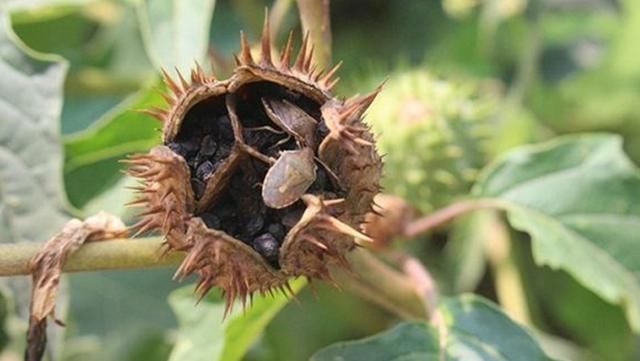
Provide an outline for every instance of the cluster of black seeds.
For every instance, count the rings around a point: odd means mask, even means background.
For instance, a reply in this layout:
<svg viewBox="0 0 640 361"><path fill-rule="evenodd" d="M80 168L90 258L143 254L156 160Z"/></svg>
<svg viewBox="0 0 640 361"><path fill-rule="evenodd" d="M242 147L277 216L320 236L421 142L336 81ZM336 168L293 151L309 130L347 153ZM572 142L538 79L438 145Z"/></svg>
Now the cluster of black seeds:
<svg viewBox="0 0 640 361"><path fill-rule="evenodd" d="M260 177L266 173L266 167L258 160L251 159L241 165L239 170L233 175L227 189L214 204L214 205L199 215L208 227L221 230L255 249L259 253L274 267L278 268L278 250L285 235L299 218L301 214L295 214L296 210L300 212L305 209L299 206L282 209L273 209L266 207L262 201L259 187Z"/></svg>
<svg viewBox="0 0 640 361"><path fill-rule="evenodd" d="M228 115L219 111L210 111L224 105L217 101L200 103L190 110L184 120L183 128L174 141L167 144L168 147L185 159L189 167L191 176L191 183L196 199L200 198L204 191L207 178L212 174L229 155L234 142L233 130Z"/></svg>
<svg viewBox="0 0 640 361"><path fill-rule="evenodd" d="M285 208L275 209L267 207L262 198L262 183L270 167L267 163L246 153L222 192L208 208L196 214L210 228L220 230L250 246L275 268L279 268L278 260L280 247L286 235L301 217L306 206L299 200ZM180 132L173 141L165 144L185 159L191 173L191 183L196 200L202 197L207 180L230 154L235 140L224 96L200 102L188 112L184 119ZM277 159L282 151L299 149L301 145L296 139L269 119L263 105L263 99L285 99L316 119L318 123L315 133L317 139L323 139L328 132L317 104L308 98L271 83L260 82L247 85L235 94L236 113L241 124L241 130L244 143L269 158ZM309 193L337 196L341 193L338 181L332 173L316 160L316 179L308 189ZM313 150L317 155L318 144L312 144Z"/></svg>

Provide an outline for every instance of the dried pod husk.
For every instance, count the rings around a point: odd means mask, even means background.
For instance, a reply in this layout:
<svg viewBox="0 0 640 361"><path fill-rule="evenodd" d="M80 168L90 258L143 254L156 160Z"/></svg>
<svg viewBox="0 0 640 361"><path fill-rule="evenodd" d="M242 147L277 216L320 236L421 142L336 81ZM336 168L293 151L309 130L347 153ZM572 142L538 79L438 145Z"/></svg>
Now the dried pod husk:
<svg viewBox="0 0 640 361"><path fill-rule="evenodd" d="M140 198L133 203L146 207L139 225L142 231L156 229L166 236L169 248L185 251L187 256L175 275L180 278L196 272L201 278L196 291L203 294L213 287L222 287L229 307L236 297L244 301L255 292L264 293L274 289L288 290L287 280L293 277L329 279L329 267L336 264L348 267L345 255L357 245L372 240L358 230L365 214L371 210L373 197L378 192L381 164L371 133L362 120L363 113L379 92L379 88L367 95L341 100L331 94L337 66L325 72L312 68L312 50L306 36L292 65L292 35L287 41L278 60L272 60L268 21L265 21L259 58L254 60L245 37L241 33L241 52L236 58L237 66L229 79L222 81L206 76L198 66L188 82L179 73L177 82L165 74L165 81L172 93L167 96L168 109L153 109L147 112L163 121L163 145L153 149L150 154L133 156L130 174L143 179Z"/></svg>
<svg viewBox="0 0 640 361"><path fill-rule="evenodd" d="M195 291L202 295L214 286L220 287L226 291L225 295L227 307L230 308L234 299L238 296L244 305L248 296L254 292L265 293L272 289L286 285L287 277L282 273L265 263L261 256L244 243L219 230L208 228L201 219L196 217L191 219L187 222L188 230L186 240L190 247L187 256L175 274L180 277L196 272L201 276Z"/></svg>
<svg viewBox="0 0 640 361"><path fill-rule="evenodd" d="M169 247L175 249L182 249L185 243L184 238L187 230L185 222L195 210L195 202L192 188L184 186L189 183L189 170L184 159L165 146L155 146L148 154L140 154L129 157L126 162L133 165L127 170L130 175L141 179L141 185L134 188L140 195L128 205L142 206L146 209L139 215L141 219L132 227L137 230L136 235L151 230L159 229L163 234Z"/></svg>

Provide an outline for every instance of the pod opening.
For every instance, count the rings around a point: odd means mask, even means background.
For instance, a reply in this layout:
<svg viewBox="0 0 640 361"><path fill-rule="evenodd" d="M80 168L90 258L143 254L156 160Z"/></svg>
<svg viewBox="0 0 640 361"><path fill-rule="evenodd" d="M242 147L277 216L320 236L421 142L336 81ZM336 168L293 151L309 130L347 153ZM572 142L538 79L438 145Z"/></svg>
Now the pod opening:
<svg viewBox="0 0 640 361"><path fill-rule="evenodd" d="M335 177L316 156L319 142L328 133L320 109L320 104L301 94L274 83L263 81L243 85L232 95L217 96L200 101L185 114L178 136L166 145L186 160L191 176L191 183L196 199L200 199L207 188L207 182L223 161L239 149L234 148L235 142L241 142L264 156L261 160L250 153L243 153L239 161L232 167L226 168L228 181L219 183L218 196L194 215L201 218L208 228L220 230L250 246L275 268L279 269L279 249L289 231L300 219L306 207L298 197L305 193L311 193L329 198L336 198L342 193ZM303 148L308 157L292 159L297 163L279 165L275 185L266 179L268 174L286 152L302 152ZM292 200L276 207L265 203L263 187L276 187L276 196L282 190L282 197L287 197L293 192ZM313 169L312 176L304 179L305 183L300 185L295 181L299 167ZM231 111L237 116L239 124L232 124ZM234 126L238 126L241 137L234 135ZM234 97L233 106L227 101L230 96Z"/></svg>

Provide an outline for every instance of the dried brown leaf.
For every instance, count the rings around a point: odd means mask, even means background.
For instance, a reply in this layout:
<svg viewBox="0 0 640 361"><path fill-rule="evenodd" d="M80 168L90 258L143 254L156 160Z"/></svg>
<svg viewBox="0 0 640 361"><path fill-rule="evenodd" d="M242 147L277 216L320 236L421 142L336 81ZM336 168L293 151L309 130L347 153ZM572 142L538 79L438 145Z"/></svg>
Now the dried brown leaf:
<svg viewBox="0 0 640 361"><path fill-rule="evenodd" d="M25 352L25 360L30 361L41 360L46 346L46 321L49 316L55 319L55 303L62 269L68 257L79 249L85 242L123 237L127 234L127 229L120 219L106 213L102 212L94 216L88 218L84 221L73 219L67 222L61 231L46 242L38 254L31 260L30 265L32 272L32 293L30 307L29 329L27 335L27 348ZM60 321L55 321L62 325Z"/></svg>

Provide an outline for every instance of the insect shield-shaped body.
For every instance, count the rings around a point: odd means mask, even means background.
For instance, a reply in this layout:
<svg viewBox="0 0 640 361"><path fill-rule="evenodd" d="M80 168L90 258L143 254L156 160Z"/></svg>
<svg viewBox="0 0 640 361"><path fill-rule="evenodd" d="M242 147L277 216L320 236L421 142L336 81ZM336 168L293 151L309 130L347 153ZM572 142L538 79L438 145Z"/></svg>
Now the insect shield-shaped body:
<svg viewBox="0 0 640 361"><path fill-rule="evenodd" d="M283 151L281 155L272 167L270 168L265 177L262 190L262 197L265 204L269 207L279 209L290 205L298 200L307 190L316 179L316 169L311 148L305 148L301 150L289 151Z"/></svg>
<svg viewBox="0 0 640 361"><path fill-rule="evenodd" d="M311 147L315 147L315 133L318 123L314 118L309 115L303 110L286 100L278 100L274 99L268 100L262 99L263 104L267 114L271 120L289 134L294 137L299 144Z"/></svg>
<svg viewBox="0 0 640 361"><path fill-rule="evenodd" d="M355 246L355 241L370 241L358 229L379 190L378 183L382 167L372 136L362 121L362 115L380 89L368 95L341 100L331 95L336 67L325 72L313 70L308 36L303 40L296 60L292 59L292 36L280 52L280 60L272 59L268 22L264 23L260 59L254 59L245 37L241 35L241 50L232 76L226 81L207 76L198 66L187 81L179 73L177 82L165 73L164 79L171 91L166 97L168 109L155 108L146 111L163 122L163 143L146 154L131 156L129 173L140 179L139 198L131 203L144 207L138 227L139 232L158 230L166 237L168 249L185 252L186 256L175 275L180 278L193 274L199 275L198 293L203 294L213 287L222 287L229 308L236 297L245 300L255 292L264 293L274 288L287 289L287 279L298 277L328 279L330 265L346 263L345 255Z"/></svg>

